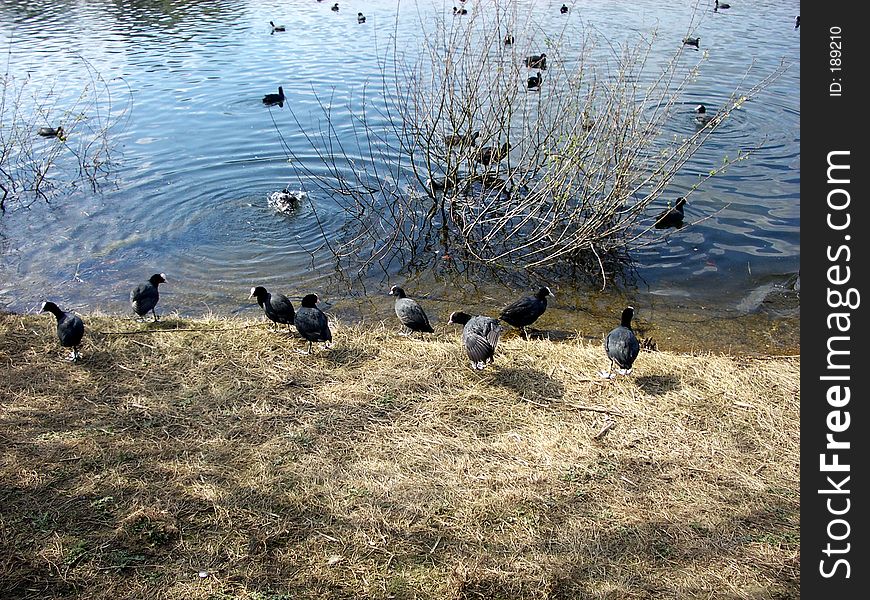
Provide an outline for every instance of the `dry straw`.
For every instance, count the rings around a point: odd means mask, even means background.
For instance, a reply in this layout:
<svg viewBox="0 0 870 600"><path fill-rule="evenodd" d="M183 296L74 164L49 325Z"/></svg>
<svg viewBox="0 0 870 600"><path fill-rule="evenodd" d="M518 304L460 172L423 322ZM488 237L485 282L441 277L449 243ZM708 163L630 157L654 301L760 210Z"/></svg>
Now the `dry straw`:
<svg viewBox="0 0 870 600"><path fill-rule="evenodd" d="M153 325L106 317L90 317L80 364L65 363L48 318L10 315L0 317L0 523L0 593L1 597L154 598L177 599L252 598L782 598L799 596L799 358L753 358L707 354L641 353L632 376L606 382L595 374L608 365L601 346L583 341L503 340L493 366L480 373L469 369L455 330L441 329L428 341L398 336L392 328L335 325L335 349L304 356L302 340L251 321L166 319Z"/></svg>

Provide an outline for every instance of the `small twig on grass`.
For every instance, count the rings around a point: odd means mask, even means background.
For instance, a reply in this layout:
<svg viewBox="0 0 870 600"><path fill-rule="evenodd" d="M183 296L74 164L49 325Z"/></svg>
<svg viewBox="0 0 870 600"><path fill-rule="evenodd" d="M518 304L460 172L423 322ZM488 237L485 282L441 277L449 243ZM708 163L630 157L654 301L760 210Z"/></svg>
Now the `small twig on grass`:
<svg viewBox="0 0 870 600"><path fill-rule="evenodd" d="M602 413L619 416L625 416L617 410L613 409L609 409L601 407L587 406L567 404L568 407L576 410L585 411L589 411Z"/></svg>
<svg viewBox="0 0 870 600"><path fill-rule="evenodd" d="M609 420L604 426L593 438L594 440L599 441L616 425L615 421Z"/></svg>

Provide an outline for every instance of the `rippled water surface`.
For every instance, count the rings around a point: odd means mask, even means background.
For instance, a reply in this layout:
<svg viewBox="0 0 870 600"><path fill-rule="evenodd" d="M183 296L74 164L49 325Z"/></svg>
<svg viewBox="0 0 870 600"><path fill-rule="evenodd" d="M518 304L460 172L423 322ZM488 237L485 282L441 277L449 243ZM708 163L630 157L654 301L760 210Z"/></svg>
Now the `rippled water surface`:
<svg viewBox="0 0 870 600"><path fill-rule="evenodd" d="M29 311L49 297L72 309L126 313L128 289L154 272L165 272L170 280L161 290L163 311L255 314L246 292L257 283L296 296L315 290L332 310L349 318L388 318L390 313L389 285L398 282L429 302L435 321L445 322L451 308L468 307L491 312L528 289L517 279L453 273L433 258L434 267L411 271L395 261L383 270L339 272L325 242L346 235L345 214L334 202L313 192L298 210L282 215L267 204L268 194L289 184L304 186L304 177L331 177L329 160L338 149L310 139L326 127L324 106L331 107L329 123L351 157L360 150L359 125L346 107L367 103L376 110L386 106L378 61L394 46L413 53L426 27L443 19L451 26L453 2L344 1L336 14L327 2L292 0L276 3L236 0L155 2L94 0L86 2L0 2L0 43L7 52L7 75L28 83L26 102L48 108L44 124L59 119L98 72L121 118L112 131L114 170L98 192L81 187L0 217L0 308ZM743 150L756 149L749 159L733 165L692 194L685 229L653 232L632 254L637 270L604 289L592 278L563 276L549 283L557 295L543 327L582 330L592 339L616 319L625 302L638 306L638 322L665 343L683 347L789 350L798 346L799 298L790 288L799 270L800 154L799 37L792 25L800 3L760 0L715 13L706 5L693 15L694 2L584 0L573 3L568 15L559 14L560 1L516 1L528 47L546 47L548 31L586 31L615 46L657 29L651 64L671 58L692 23L709 60L683 93L668 134L692 134L692 107L701 102L714 109L724 104L735 88L748 89L784 63L786 72L736 111L677 177L664 197L681 196L705 173ZM282 86L288 99L284 107L265 107L260 98ZM494 10L494 0L466 1L470 13ZM689 70L700 55L681 56ZM273 35L269 20L288 28ZM366 14L366 24L356 23L359 10Z"/></svg>

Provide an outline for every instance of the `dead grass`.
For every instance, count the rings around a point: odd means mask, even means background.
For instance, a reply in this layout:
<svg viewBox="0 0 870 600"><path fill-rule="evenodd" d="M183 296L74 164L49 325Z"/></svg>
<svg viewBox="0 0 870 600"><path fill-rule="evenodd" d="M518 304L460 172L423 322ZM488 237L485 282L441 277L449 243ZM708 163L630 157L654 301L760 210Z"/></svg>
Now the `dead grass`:
<svg viewBox="0 0 870 600"><path fill-rule="evenodd" d="M160 598L164 599L417 598L426 599L517 598L734 598L799 598L799 358L759 358L643 352L631 377L603 383L595 374L607 365L601 347L584 341L504 340L493 367L481 373L470 371L453 329L424 342L395 335L394 327L334 327L335 348L308 357L297 353L304 342L256 321L167 319L155 325L108 317L89 317L82 362L65 363L49 316L0 315L0 598Z"/></svg>

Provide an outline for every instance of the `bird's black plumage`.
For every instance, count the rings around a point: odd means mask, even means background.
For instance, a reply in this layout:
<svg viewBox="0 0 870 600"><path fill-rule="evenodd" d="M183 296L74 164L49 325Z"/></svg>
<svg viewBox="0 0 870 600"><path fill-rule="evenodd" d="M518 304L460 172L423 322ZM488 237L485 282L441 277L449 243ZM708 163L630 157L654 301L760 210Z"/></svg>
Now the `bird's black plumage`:
<svg viewBox="0 0 870 600"><path fill-rule="evenodd" d="M527 336L525 328L535 322L545 311L547 307L547 297L555 297L550 289L545 286L540 288L534 296L530 296L524 297L506 306L501 312L499 318L503 321L511 325L520 329L524 338Z"/></svg>
<svg viewBox="0 0 870 600"><path fill-rule="evenodd" d="M610 332L605 339L604 344L605 351L610 361L610 371L612 371L614 361L628 375L640 351L640 344L631 326L631 322L634 312L634 308L629 306L622 312L621 324Z"/></svg>
<svg viewBox="0 0 870 600"><path fill-rule="evenodd" d="M527 88L531 90L540 90L542 82L542 74L540 71L535 75L528 77L527 84Z"/></svg>
<svg viewBox="0 0 870 600"><path fill-rule="evenodd" d="M800 17L799 15L795 17L795 20L794 29L798 29L800 26Z"/></svg>
<svg viewBox="0 0 870 600"><path fill-rule="evenodd" d="M250 297L255 298L258 304L264 311L267 318L276 323L280 324L293 325L295 318L295 311L292 303L284 294L271 294L262 286L258 286L251 289Z"/></svg>
<svg viewBox="0 0 870 600"><path fill-rule="evenodd" d="M339 11L339 6L337 2L331 7L331 10L336 12Z"/></svg>
<svg viewBox="0 0 870 600"><path fill-rule="evenodd" d="M561 14L565 14L569 12L569 11L568 7L564 4L560 7L560 12Z"/></svg>
<svg viewBox="0 0 870 600"><path fill-rule="evenodd" d="M49 312L53 314L57 321L57 336L62 347L73 347L72 361L79 359L78 348L81 343L84 333L84 324L82 319L78 316L72 313L67 313L62 310L53 302L44 302L40 312Z"/></svg>
<svg viewBox="0 0 870 600"><path fill-rule="evenodd" d="M358 12L357 19L359 24L360 23L364 23L366 22L366 18L363 14L362 12Z"/></svg>
<svg viewBox="0 0 870 600"><path fill-rule="evenodd" d="M312 342L326 342L328 348L328 344L332 339L332 335L328 323L328 318L316 305L319 299L316 294L309 294L304 296L301 302L301 307L296 311L294 323L300 335L309 342L308 349L308 353L311 353Z"/></svg>
<svg viewBox="0 0 870 600"><path fill-rule="evenodd" d="M158 320L155 309L159 299L159 295L158 288L159 284L166 282L165 274L161 273L152 275L147 282L137 285L130 293L130 301L134 312L142 318L149 312L153 312L154 322Z"/></svg>
<svg viewBox="0 0 870 600"><path fill-rule="evenodd" d="M451 314L448 323L462 324L463 328L461 338L471 365L473 369L483 369L485 365L494 361L494 354L503 329L497 319L484 316L473 316L460 311L456 311Z"/></svg>
<svg viewBox="0 0 870 600"><path fill-rule="evenodd" d="M499 162L507 156L511 147L511 143L504 142L501 147L487 147L479 148L475 154L475 160L485 166Z"/></svg>
<svg viewBox="0 0 870 600"><path fill-rule="evenodd" d="M396 314L403 326L413 332L421 332L421 338L423 333L435 333L424 311L416 301L407 297L403 288L396 286L392 286L389 294L397 297L394 306Z"/></svg>
<svg viewBox="0 0 870 600"><path fill-rule="evenodd" d="M526 67L530 68L541 69L547 69L547 57L546 53L542 53L539 55L533 55L526 57L525 62Z"/></svg>
<svg viewBox="0 0 870 600"><path fill-rule="evenodd" d="M696 48L699 48L700 37L687 37L683 39L683 44L685 45L692 46Z"/></svg>
<svg viewBox="0 0 870 600"><path fill-rule="evenodd" d="M286 30L285 26L281 25L277 25L272 21L268 22L270 23L273 32L283 32Z"/></svg>
<svg viewBox="0 0 870 600"><path fill-rule="evenodd" d="M271 93L264 96L262 101L266 106L271 106L276 104L282 107L286 97L283 91L283 87L279 85L277 94Z"/></svg>
<svg viewBox="0 0 870 600"><path fill-rule="evenodd" d="M659 229L673 227L682 227L684 218L684 205L686 202L686 197L678 197L675 206L668 209L660 213L656 219L655 228Z"/></svg>
<svg viewBox="0 0 870 600"><path fill-rule="evenodd" d="M453 146L474 145L480 134L479 130L474 132L468 132L464 134L452 134L446 135L444 139L446 144L449 146Z"/></svg>

